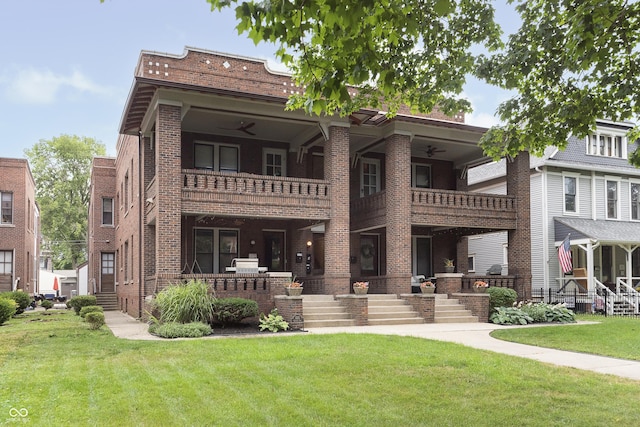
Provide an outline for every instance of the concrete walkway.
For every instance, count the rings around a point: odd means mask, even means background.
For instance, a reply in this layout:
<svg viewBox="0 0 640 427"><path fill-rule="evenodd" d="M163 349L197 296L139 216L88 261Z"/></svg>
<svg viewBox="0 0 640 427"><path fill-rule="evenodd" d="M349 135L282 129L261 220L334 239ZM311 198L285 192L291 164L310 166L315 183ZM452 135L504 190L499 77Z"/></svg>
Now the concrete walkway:
<svg viewBox="0 0 640 427"><path fill-rule="evenodd" d="M517 326L505 326L486 323L466 323L444 324L426 324L317 328L310 328L307 333L316 334L347 333L370 333L374 334L408 336L458 343L473 348L486 350L509 355L531 359L551 364L618 376L634 380L640 380L640 362L559 350L550 349L504 341L493 338L489 335L492 330L513 328ZM107 325L116 337L137 340L164 340L148 333L148 325L118 311L108 311L104 313ZM272 336L269 334L256 334L260 336Z"/></svg>

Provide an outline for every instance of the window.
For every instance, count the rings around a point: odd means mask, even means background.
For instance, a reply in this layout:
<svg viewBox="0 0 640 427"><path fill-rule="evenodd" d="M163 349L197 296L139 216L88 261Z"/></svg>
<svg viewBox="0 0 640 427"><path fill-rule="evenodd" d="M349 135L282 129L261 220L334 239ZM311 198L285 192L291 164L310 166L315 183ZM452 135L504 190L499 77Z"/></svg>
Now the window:
<svg viewBox="0 0 640 427"><path fill-rule="evenodd" d="M563 176L564 186L564 213L577 213L577 177L573 176Z"/></svg>
<svg viewBox="0 0 640 427"><path fill-rule="evenodd" d="M270 176L286 176L286 150L270 149L265 149L263 152L263 174Z"/></svg>
<svg viewBox="0 0 640 427"><path fill-rule="evenodd" d="M636 183L632 182L630 186L631 196L631 220L640 220L640 183Z"/></svg>
<svg viewBox="0 0 640 427"><path fill-rule="evenodd" d="M193 273L201 273L205 274L218 273L224 273L226 267L230 267L232 259L238 257L238 230L208 229L194 229L195 251L195 258L196 262L193 267Z"/></svg>
<svg viewBox="0 0 640 427"><path fill-rule="evenodd" d="M115 258L113 253L102 253L101 255L102 259L101 266L101 273L104 275L110 275L114 274L114 270Z"/></svg>
<svg viewBox="0 0 640 427"><path fill-rule="evenodd" d="M599 156L621 158L626 158L627 155L626 150L626 137L622 134L616 135L618 134L610 133L598 132L587 137L587 154Z"/></svg>
<svg viewBox="0 0 640 427"><path fill-rule="evenodd" d="M618 219L618 182L613 180L607 180L606 183L606 215L607 219Z"/></svg>
<svg viewBox="0 0 640 427"><path fill-rule="evenodd" d="M0 224L13 224L13 218L12 214L13 208L13 193L7 192L0 192Z"/></svg>
<svg viewBox="0 0 640 427"><path fill-rule="evenodd" d="M380 164L379 160L362 158L361 179L361 196L366 196L380 192Z"/></svg>
<svg viewBox="0 0 640 427"><path fill-rule="evenodd" d="M237 146L219 144L215 143L194 143L194 167L197 169L205 169L226 172L239 172L239 150Z"/></svg>
<svg viewBox="0 0 640 427"><path fill-rule="evenodd" d="M468 256L468 272L475 272L475 254L472 254Z"/></svg>
<svg viewBox="0 0 640 427"><path fill-rule="evenodd" d="M0 274L9 275L13 272L12 268L13 264L13 251L0 251Z"/></svg>
<svg viewBox="0 0 640 427"><path fill-rule="evenodd" d="M113 198L102 198L102 225L114 225L113 218Z"/></svg>
<svg viewBox="0 0 640 427"><path fill-rule="evenodd" d="M431 188L431 166L422 164L412 164L412 187L421 188Z"/></svg>
<svg viewBox="0 0 640 427"><path fill-rule="evenodd" d="M124 198L124 204L125 212L128 212L129 208L129 172L127 171L124 177L124 186L123 190Z"/></svg>

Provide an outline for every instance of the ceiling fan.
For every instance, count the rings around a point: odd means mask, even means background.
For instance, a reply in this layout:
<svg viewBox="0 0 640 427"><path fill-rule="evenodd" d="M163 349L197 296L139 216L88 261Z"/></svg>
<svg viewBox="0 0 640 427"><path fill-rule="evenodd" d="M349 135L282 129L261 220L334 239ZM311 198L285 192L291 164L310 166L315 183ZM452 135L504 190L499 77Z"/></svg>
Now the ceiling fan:
<svg viewBox="0 0 640 427"><path fill-rule="evenodd" d="M240 131L252 136L256 135L256 134L248 129L252 128L257 123L253 122L249 123L246 124L242 121L241 120L239 127L235 128L219 128L222 129L227 130Z"/></svg>
<svg viewBox="0 0 640 427"><path fill-rule="evenodd" d="M444 152L446 152L446 150L437 148L430 145L429 145L426 150L424 150L427 156L427 157L431 158L434 154Z"/></svg>

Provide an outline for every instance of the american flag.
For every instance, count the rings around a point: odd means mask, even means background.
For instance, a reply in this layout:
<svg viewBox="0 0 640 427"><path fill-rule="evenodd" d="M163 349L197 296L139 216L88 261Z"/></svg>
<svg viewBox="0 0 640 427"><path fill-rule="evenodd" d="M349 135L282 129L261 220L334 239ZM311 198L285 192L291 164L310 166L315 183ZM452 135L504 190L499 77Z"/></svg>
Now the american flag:
<svg viewBox="0 0 640 427"><path fill-rule="evenodd" d="M561 269L563 273L568 273L573 270L572 263L572 256L570 246L570 235L568 235L561 244L558 249L558 256Z"/></svg>

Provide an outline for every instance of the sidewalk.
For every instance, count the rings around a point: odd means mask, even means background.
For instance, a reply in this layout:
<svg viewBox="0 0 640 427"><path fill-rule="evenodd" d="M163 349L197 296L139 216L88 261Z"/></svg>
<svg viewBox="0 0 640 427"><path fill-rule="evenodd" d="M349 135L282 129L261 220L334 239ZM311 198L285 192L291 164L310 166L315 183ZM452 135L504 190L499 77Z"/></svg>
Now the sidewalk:
<svg viewBox="0 0 640 427"><path fill-rule="evenodd" d="M459 323L455 324L427 324L318 328L309 329L307 333L316 334L347 333L370 333L374 334L408 336L458 343L470 347L525 358L556 365L591 371L604 374L609 374L634 380L640 380L640 362L559 350L550 349L504 341L492 338L489 334L494 330L517 327L515 326L505 326L487 323ZM163 340L148 333L148 325L138 321L128 315L118 311L108 311L104 313L107 325L116 337L127 339L142 340Z"/></svg>

